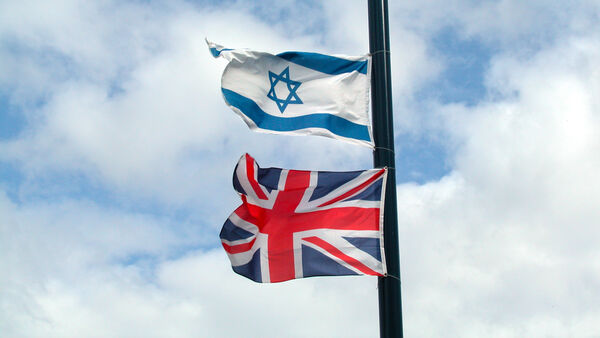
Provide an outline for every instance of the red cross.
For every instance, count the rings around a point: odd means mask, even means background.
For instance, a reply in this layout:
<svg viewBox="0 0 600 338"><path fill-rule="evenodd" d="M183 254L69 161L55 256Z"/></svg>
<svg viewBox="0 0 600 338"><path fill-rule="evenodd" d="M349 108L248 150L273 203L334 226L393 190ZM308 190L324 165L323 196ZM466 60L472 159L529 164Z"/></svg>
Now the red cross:
<svg viewBox="0 0 600 338"><path fill-rule="evenodd" d="M295 278L293 243L293 233L302 231L318 229L353 230L378 230L380 209L376 208L340 207L304 213L296 213L295 211L309 185L310 179L310 171L289 170L284 189L279 191L272 209L268 209L247 203L246 196L242 196L243 204L234 212L242 219L256 225L261 233L268 235L268 254L270 282L279 282ZM318 237L308 237L303 239L321 247L366 274L373 275L381 275L355 259L346 255L332 245ZM258 197L267 200L266 196L255 179L253 160L248 156L246 160L247 176ZM384 173L383 168L380 173L372 177L367 181L335 199L325 202L321 206L329 205L346 198L361 190ZM224 248L231 253L246 251L254 244L254 240L248 243L235 246L228 246Z"/></svg>

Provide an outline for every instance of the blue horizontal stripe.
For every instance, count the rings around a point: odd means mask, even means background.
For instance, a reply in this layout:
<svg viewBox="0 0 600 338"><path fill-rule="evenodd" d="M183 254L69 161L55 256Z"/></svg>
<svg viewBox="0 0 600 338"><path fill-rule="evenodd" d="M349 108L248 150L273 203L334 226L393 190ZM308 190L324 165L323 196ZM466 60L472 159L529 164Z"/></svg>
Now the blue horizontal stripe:
<svg viewBox="0 0 600 338"><path fill-rule="evenodd" d="M367 126L351 122L343 118L330 114L319 113L293 117L279 117L270 115L266 113L253 101L228 89L222 88L222 90L225 100L232 106L238 109L255 123L259 128L269 130L282 132L299 130L309 128L320 128L328 130L334 134L340 136L370 142L370 136Z"/></svg>
<svg viewBox="0 0 600 338"><path fill-rule="evenodd" d="M211 47L209 48L211 53L215 58L220 56L221 52L224 51L233 50L231 49L226 48L219 50L215 48Z"/></svg>
<svg viewBox="0 0 600 338"><path fill-rule="evenodd" d="M358 71L358 72L366 75L368 68L368 60L360 61L353 61L332 56L315 53L299 52L286 52L276 55L290 62L324 73L332 75L336 75Z"/></svg>

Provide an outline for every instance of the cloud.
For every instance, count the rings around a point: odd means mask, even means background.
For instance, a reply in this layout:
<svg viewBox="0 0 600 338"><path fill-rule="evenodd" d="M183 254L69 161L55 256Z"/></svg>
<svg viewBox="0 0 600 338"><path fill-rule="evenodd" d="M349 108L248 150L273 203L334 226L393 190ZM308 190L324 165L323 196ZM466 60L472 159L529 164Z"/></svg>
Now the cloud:
<svg viewBox="0 0 600 338"><path fill-rule="evenodd" d="M600 284L597 262L600 252L595 244L600 237L597 225L600 214L596 205L600 197L600 189L594 168L600 167L600 103L595 95L600 89L599 77L589 76L598 70L599 38L593 34L563 40L527 59L506 56L495 58L487 80L489 90L500 92L494 100L482 102L473 108L460 105L440 106L438 111L454 147L453 172L440 180L423 185L406 184L399 186L399 209L407 333L429 336L461 336L502 335L506 336L561 335L587 336L599 329L592 319L600 313L594 291Z"/></svg>
<svg viewBox="0 0 600 338"><path fill-rule="evenodd" d="M342 327L331 335L341 337L350 334L368 335L376 326L376 278L319 278L275 285L259 285L233 274L223 250L193 249L218 239L176 226L167 221L148 215L109 210L90 202L78 201L18 206L2 195L0 200L1 270L10 272L0 276L0 285L3 290L0 325L7 336L52 336L75 337L86 331L99 336L199 336L227 337L232 336L304 336L328 331L333 323ZM344 323L349 318L354 318L353 323ZM181 253L184 247L192 248Z"/></svg>
<svg viewBox="0 0 600 338"><path fill-rule="evenodd" d="M244 151L255 155L260 165L323 170L353 170L370 166L370 150L322 138L288 137L251 133L221 101L218 82L223 63L208 56L204 36L230 47L250 47L265 51L306 50L353 54L366 53L366 6L350 6L345 2L271 2L260 5L240 0L224 6L178 2L95 2L67 1L48 4L26 1L0 5L0 90L25 118L24 128L0 142L0 161L20 171L17 194L0 192L0 327L7 336L79 336L85 332L101 336L377 336L377 292L374 278L315 278L274 285L256 285L232 273L216 236L219 226L239 201L230 186L231 170ZM541 2L496 1L480 3L429 1L391 4L393 73L397 134L411 134L419 143L434 140L447 157L448 174L398 186L405 334L409 336L584 336L598 333L600 271L597 222L600 187L595 175L600 165L599 38L593 29L598 9L594 2L550 6ZM469 105L419 98L419 90L441 78L450 63L436 53L435 37L450 26L460 39L472 40L490 49L489 67L483 67L485 95ZM398 156L397 162L415 160ZM274 23L274 16L289 19Z"/></svg>
<svg viewBox="0 0 600 338"><path fill-rule="evenodd" d="M355 152L351 145L339 145L327 140L307 140L318 146L309 151L295 137L280 137L278 142L271 142L272 137L262 135L250 138L250 132L222 102L218 80L224 64L210 57L204 40L205 36L237 37L222 42L241 47L251 46L258 49L267 45L308 49L315 46L307 37L298 37L293 43L266 23L251 16L244 7L237 10L210 9L199 12L181 2L170 6L133 4L119 5L110 2L103 5L73 2L65 2L61 10L48 11L43 20L22 26L16 22L4 25L4 33L20 48L26 48L25 56L35 67L33 76L24 65L11 71L11 78L23 79L10 84L11 100L31 102L36 97L44 98L39 105L22 105L29 121L18 137L0 143L0 159L20 164L30 180L69 172L80 173L117 193L146 198L172 205L193 205L214 199L222 182L229 181L231 171L220 168L230 168L244 151L252 152L260 161L261 155L284 159L289 163L314 164L316 158L330 159L328 163L338 163L350 156L350 163L369 163L369 150ZM79 13L73 21L63 21L64 17L74 12ZM18 54L5 50L6 58L16 58ZM34 90L21 97L22 87ZM30 84L39 81L44 84L41 89ZM223 21L222 16L237 23L233 25ZM18 14L26 9L16 8Z"/></svg>
<svg viewBox="0 0 600 338"><path fill-rule="evenodd" d="M269 24L252 16L246 8L239 11L211 8L199 11L183 3L166 6L156 3L147 5L106 3L96 4L68 1L44 12L39 20L6 20L0 29L4 44L0 54L10 79L0 84L14 105L25 115L26 124L14 137L0 141L0 161L12 164L23 176L14 195L1 194L2 264L2 290L2 331L9 336L76 336L89 331L100 336L197 335L221 336L248 335L248 326L258 333L310 335L328 330L334 322L345 322L347 317L360 318L339 331L340 337L352 333L369 334L376 326L376 291L374 278L318 279L267 287L253 284L233 274L223 252L218 248L218 227L239 201L229 184L233 166L243 152L251 152L262 165L331 170L352 170L370 165L370 151L324 139L285 137L250 133L237 116L224 106L217 86L223 64L209 56L203 37L227 37L223 44L242 47L316 50L310 35L289 40L287 33L277 33ZM25 16L36 3L21 3L11 11L16 17ZM276 324L255 307L276 314L281 308L295 309L281 313ZM232 326L235 318L249 319Z"/></svg>
<svg viewBox="0 0 600 338"><path fill-rule="evenodd" d="M428 0L417 3L405 2L390 3L391 14L397 21L404 22L405 26L424 35L431 35L446 27L451 26L458 28L465 38L476 38L496 47L496 50L508 50L515 53L518 49L525 49L528 54L552 45L556 38L573 33L582 34L589 31L594 26L598 19L598 4L594 1L582 1L575 3L554 3L550 4L544 1L529 1L525 3L514 0L490 1L449 1Z"/></svg>

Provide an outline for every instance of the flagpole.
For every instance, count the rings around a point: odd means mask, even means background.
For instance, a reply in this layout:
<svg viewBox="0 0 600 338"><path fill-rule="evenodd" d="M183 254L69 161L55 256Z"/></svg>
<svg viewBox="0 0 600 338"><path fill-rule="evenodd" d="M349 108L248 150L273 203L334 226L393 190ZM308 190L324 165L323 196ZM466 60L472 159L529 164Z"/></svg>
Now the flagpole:
<svg viewBox="0 0 600 338"><path fill-rule="evenodd" d="M375 144L374 157L374 167L389 167L385 194L384 217L384 240L385 256L388 276L378 278L379 305L380 337L403 337L399 251L395 167L394 139L391 82L389 36L388 13L387 0L368 0L368 7L370 52L372 56L371 83L373 134Z"/></svg>

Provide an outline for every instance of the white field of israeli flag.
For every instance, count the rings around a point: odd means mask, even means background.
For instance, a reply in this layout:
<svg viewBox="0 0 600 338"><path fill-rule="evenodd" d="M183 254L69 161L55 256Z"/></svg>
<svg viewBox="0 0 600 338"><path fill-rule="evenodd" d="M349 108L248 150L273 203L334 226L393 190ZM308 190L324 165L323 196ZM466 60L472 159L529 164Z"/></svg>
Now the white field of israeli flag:
<svg viewBox="0 0 600 338"><path fill-rule="evenodd" d="M223 96L226 102L246 123L253 130L271 133L306 135L319 135L343 140L354 143L373 147L372 126L369 114L370 77L371 75L370 56L332 56L314 53L298 52L287 52L275 55L267 53L243 49L229 49L211 42L207 41L210 51L215 58L222 57L229 61L223 73L221 83Z"/></svg>

